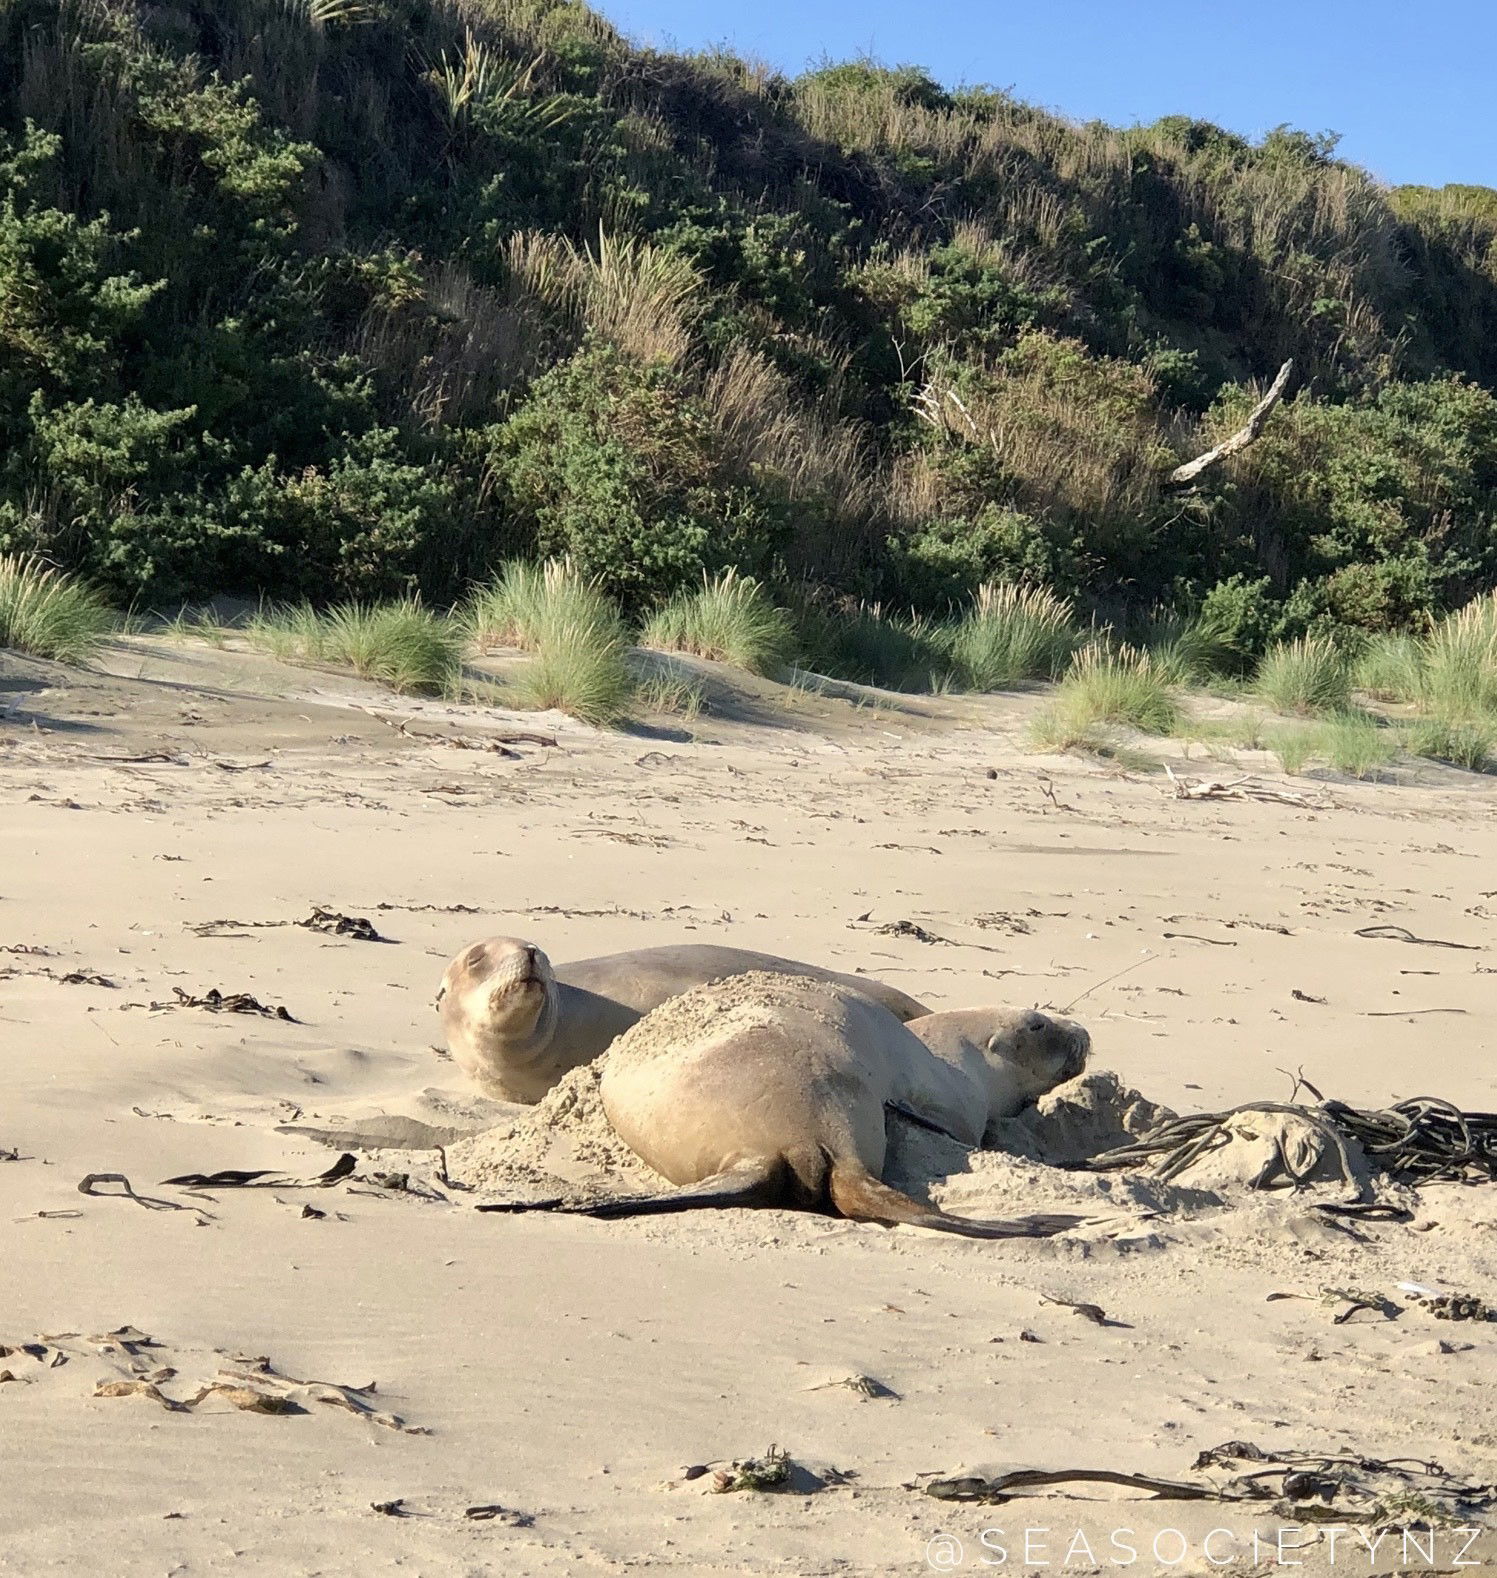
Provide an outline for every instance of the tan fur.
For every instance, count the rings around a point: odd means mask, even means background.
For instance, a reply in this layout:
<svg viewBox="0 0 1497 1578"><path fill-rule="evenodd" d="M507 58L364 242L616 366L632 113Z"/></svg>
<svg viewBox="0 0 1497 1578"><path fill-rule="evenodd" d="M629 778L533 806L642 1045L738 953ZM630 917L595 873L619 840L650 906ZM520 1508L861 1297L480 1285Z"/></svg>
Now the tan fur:
<svg viewBox="0 0 1497 1578"><path fill-rule="evenodd" d="M706 983L756 970L768 970L832 982L877 1001L903 1021L927 1014L924 1005L878 980L849 976L797 961L717 945L689 944L639 949L553 966L537 945L517 938L494 937L465 948L447 966L437 1001L452 1058L484 1094L502 1100L535 1103L569 1070L591 1061L642 1016L677 994Z"/></svg>
<svg viewBox="0 0 1497 1578"><path fill-rule="evenodd" d="M613 1216L731 1203L833 1209L855 1220L909 1223L986 1238L1041 1235L1075 1224L1076 1218L1038 1217L982 1222L951 1216L882 1183L887 1113L901 1109L971 1145L980 1145L988 1126L1084 1068L1090 1040L1079 1026L1032 1011L995 1008L926 1016L904 1025L882 1006L836 983L754 972L693 990L662 1005L617 1040L603 1066L600 1095L613 1128L639 1156L683 1191L678 1195L549 1207Z"/></svg>

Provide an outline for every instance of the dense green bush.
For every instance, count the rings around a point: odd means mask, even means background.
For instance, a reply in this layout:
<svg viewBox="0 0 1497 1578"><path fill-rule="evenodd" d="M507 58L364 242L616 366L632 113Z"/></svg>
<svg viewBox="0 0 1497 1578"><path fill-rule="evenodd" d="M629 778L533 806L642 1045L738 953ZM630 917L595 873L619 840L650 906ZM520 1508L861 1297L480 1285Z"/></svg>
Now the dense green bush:
<svg viewBox="0 0 1497 1578"><path fill-rule="evenodd" d="M1497 582L1497 193L1474 187L1385 189L1337 156L1334 140L1281 126L1256 141L1181 115L1129 129L1066 122L993 89L948 90L919 67L830 63L793 80L717 52L694 56L635 50L581 0L402 0L136 8L22 0L0 10L0 551L42 550L124 601L250 591L276 597L449 599L514 555L566 554L637 614L729 567L766 582L783 601L803 581L832 604L886 609L865 631L884 666L922 614L943 618L991 579L1043 585L1112 622L1183 608L1242 671L1272 643L1339 629L1418 632ZM1254 446L1182 496L1162 484L1170 466L1232 428L1285 356L1296 358L1297 387Z"/></svg>

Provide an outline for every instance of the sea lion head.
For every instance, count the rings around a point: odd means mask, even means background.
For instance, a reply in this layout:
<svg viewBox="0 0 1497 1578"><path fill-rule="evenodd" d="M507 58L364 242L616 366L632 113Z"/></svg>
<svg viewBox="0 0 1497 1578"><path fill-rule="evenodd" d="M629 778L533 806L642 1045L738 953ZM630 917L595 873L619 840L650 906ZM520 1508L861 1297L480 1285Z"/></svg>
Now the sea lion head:
<svg viewBox="0 0 1497 1578"><path fill-rule="evenodd" d="M1079 1023L1034 1009L993 1007L944 1012L911 1024L932 1049L949 1055L977 1054L987 1078L990 1119L1012 1116L1046 1092L1083 1072L1091 1049L1090 1035Z"/></svg>
<svg viewBox="0 0 1497 1578"><path fill-rule="evenodd" d="M486 1093L505 1099L534 1100L524 1093L526 1065L547 1052L558 1018L554 974L548 956L535 944L511 937L493 937L466 948L448 964L436 1001L453 1058Z"/></svg>

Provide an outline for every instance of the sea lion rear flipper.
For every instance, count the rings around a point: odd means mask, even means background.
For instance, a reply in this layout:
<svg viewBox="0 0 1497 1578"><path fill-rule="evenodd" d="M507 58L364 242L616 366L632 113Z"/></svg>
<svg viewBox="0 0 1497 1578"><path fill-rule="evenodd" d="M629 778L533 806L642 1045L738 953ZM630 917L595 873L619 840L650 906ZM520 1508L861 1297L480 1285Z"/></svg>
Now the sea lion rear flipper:
<svg viewBox="0 0 1497 1578"><path fill-rule="evenodd" d="M487 1212L519 1213L533 1211L586 1215L601 1219L682 1212L695 1209L765 1207L783 1203L785 1162L779 1157L763 1157L744 1162L669 1194L619 1197L579 1202L562 1198L532 1201L482 1203L475 1209Z"/></svg>
<svg viewBox="0 0 1497 1578"><path fill-rule="evenodd" d="M1086 1218L1061 1214L1034 1215L1010 1220L978 1220L953 1216L934 1206L924 1204L878 1180L857 1160L833 1159L828 1179L828 1190L833 1204L842 1215L854 1221L869 1221L889 1225L905 1223L974 1238L993 1239L1049 1236L1080 1225Z"/></svg>

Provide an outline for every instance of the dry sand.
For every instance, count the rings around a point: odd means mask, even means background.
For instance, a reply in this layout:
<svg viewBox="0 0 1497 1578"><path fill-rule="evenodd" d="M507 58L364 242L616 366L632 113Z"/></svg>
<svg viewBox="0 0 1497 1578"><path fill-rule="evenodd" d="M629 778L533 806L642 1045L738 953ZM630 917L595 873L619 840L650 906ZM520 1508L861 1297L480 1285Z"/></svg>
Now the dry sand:
<svg viewBox="0 0 1497 1578"><path fill-rule="evenodd" d="M106 1574L914 1573L929 1545L959 1571L1271 1568L1276 1517L1089 1486L991 1508L945 1505L907 1488L918 1474L1004 1465L1130 1469L1176 1478L1215 1443L1433 1458L1469 1482L1497 1481L1497 1325L1438 1323L1419 1311L1334 1324L1322 1287L1391 1290L1403 1278L1497 1299L1497 1188L1426 1190L1412 1224L1364 1223L1354 1239L1290 1196L1245 1195L1224 1171L1176 1183L1062 1172L1034 1160L1042 1116L1007 1134L1013 1152L969 1155L926 1134L896 1133L891 1173L957 1211L989 1214L1080 1204L1110 1225L1050 1242L985 1243L786 1213L716 1213L623 1222L474 1213L475 1199L649 1183L602 1124L588 1070L534 1112L477 1102L439 1052L432 996L447 956L488 932L534 937L557 959L673 940L719 941L875 972L940 1008L988 1000L1066 1007L1094 1032L1094 1068L1178 1112L1288 1095L1292 1069L1357 1105L1428 1093L1493 1110L1497 788L1438 768L1381 784L1291 782L1318 805L1174 800L1161 779L1022 753L1026 698L867 706L715 680L723 712L686 725L601 735L560 720L398 700L354 682L204 645L130 639L85 674L0 654L0 947L0 978L0 1216L5 1243L0 1345L56 1341L0 1359L0 1572ZM337 1153L299 1129L356 1137L393 1115L410 1120L405 1138L448 1140L449 1187L433 1150L361 1151L357 1178L334 1187L185 1191L161 1179L229 1168L316 1175ZM300 1413L243 1412L222 1392L183 1412L141 1395L93 1396L97 1382L152 1376L176 1400L264 1356L281 1376L375 1392L289 1391ZM684 1467L761 1453L775 1442L830 1484L783 1494L704 1495ZM1433 1555L1340 1543L1334 1571L1453 1568L1462 1540L1446 1535ZM418 736L478 737L509 727L554 732L559 744L503 757ZM248 992L292 1021L171 1006L177 990ZM316 904L374 921L386 944L297 928ZM123 1173L153 1204L77 1192L87 1173ZM1331 1571L1327 1540L1305 1528L1282 1560ZM1356 937L1382 923L1465 949ZM898 1395L874 1400L835 1382L859 1375ZM1101 1305L1105 1327L1048 1298ZM1107 1536L1137 1530L1131 1564ZM938 941L879 929L906 920ZM1096 1559L1065 1550L1082 1528Z"/></svg>

